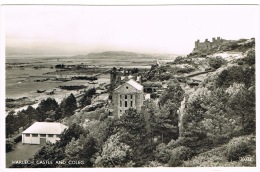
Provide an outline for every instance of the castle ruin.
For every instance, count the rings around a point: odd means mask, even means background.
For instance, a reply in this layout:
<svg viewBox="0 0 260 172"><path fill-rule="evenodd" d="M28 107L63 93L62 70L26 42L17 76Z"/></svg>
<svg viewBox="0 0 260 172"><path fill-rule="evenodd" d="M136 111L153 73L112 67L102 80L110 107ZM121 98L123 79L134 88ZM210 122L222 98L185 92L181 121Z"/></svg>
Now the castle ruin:
<svg viewBox="0 0 260 172"><path fill-rule="evenodd" d="M206 51L219 46L224 42L227 41L219 37L218 36L216 40L216 38L212 38L212 42L211 42L207 39L206 38L204 42L200 42L200 40L198 40L195 42L195 46L194 50L202 51Z"/></svg>

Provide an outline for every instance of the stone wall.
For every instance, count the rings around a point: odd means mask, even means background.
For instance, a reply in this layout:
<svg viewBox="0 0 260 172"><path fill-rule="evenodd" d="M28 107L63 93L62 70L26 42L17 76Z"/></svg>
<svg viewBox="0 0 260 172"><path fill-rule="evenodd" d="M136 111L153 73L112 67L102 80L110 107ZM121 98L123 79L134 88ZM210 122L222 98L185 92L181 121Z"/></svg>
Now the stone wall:
<svg viewBox="0 0 260 172"><path fill-rule="evenodd" d="M208 39L204 39L206 40L204 42L200 42L200 40L198 40L195 42L195 46L194 50L204 51L209 50L214 47L217 47L221 45L225 40L219 37L215 38L212 38L212 42L208 41Z"/></svg>

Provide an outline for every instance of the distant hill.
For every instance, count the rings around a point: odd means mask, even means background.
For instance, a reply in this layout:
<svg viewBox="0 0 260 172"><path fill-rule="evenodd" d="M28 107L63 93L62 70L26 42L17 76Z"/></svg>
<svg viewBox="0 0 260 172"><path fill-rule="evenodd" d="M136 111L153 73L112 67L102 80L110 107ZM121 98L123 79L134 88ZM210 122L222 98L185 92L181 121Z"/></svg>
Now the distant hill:
<svg viewBox="0 0 260 172"><path fill-rule="evenodd" d="M94 53L90 53L86 55L78 55L73 57L76 58L80 58L97 59L102 59L106 58L113 59L120 59L131 58L132 60L136 59L145 58L153 59L164 58L169 58L179 56L175 54L151 54L137 53L133 52L119 51L104 51L106 52Z"/></svg>

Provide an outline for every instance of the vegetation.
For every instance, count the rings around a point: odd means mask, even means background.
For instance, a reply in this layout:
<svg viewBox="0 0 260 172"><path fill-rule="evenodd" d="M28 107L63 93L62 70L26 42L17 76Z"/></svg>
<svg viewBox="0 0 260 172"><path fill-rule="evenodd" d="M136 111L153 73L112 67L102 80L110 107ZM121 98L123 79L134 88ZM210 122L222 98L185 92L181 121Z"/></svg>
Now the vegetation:
<svg viewBox="0 0 260 172"><path fill-rule="evenodd" d="M97 80L97 77L95 76L75 76L71 78L74 80L88 80L92 81Z"/></svg>
<svg viewBox="0 0 260 172"><path fill-rule="evenodd" d="M80 99L79 103L81 107L83 107L91 104L91 100L93 96L96 92L96 91L95 87L88 89L84 94L82 98Z"/></svg>
<svg viewBox="0 0 260 172"><path fill-rule="evenodd" d="M208 60L209 66L215 69L217 69L221 67L222 65L226 63L226 60L220 57L212 57L208 58Z"/></svg>
<svg viewBox="0 0 260 172"><path fill-rule="evenodd" d="M206 79L195 88L181 85L173 76L174 72L167 72L168 68L155 65L145 74L146 86L157 86L156 81L164 80L165 88L160 96L153 94L152 99L145 101L141 111L130 108L119 118L110 118L108 110L103 107L91 112L85 112L73 113L77 107L77 101L72 94L58 105L54 100L50 99L41 102L36 110L31 107L27 109L28 113L23 111L16 115L12 112L6 117L7 123L6 128L10 129L8 134L12 135L18 126L27 126L23 121L43 120L47 117L52 117L56 120L62 120L70 127L61 134L59 141L54 144L47 144L34 156L33 160L39 160L66 161L75 160L84 162L72 165L66 164L34 164L33 167L155 167L162 166L166 167L195 166L256 166L256 159L255 126L256 122L255 101L255 50L249 49L245 58L231 62L227 62L221 58L205 59L211 67L218 70L209 73ZM96 89L91 87L78 102L81 108L90 104ZM178 57L175 64L194 63L193 59ZM233 44L231 48L237 49L241 44ZM9 150L12 143L8 143ZM16 127L14 122L19 123ZM169 75L169 79L164 77Z"/></svg>
<svg viewBox="0 0 260 172"><path fill-rule="evenodd" d="M84 85L72 85L70 86L59 86L59 88L67 90L77 90L82 89L87 87Z"/></svg>

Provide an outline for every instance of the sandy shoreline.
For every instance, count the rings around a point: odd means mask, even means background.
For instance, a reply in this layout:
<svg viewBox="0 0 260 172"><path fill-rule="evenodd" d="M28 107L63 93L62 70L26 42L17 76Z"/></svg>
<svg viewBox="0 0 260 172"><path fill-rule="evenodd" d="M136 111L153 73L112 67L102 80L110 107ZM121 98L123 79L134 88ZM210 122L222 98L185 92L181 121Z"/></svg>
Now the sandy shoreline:
<svg viewBox="0 0 260 172"><path fill-rule="evenodd" d="M83 93L80 92L91 87L97 87L102 83L102 79L97 81L97 84L88 84L88 80L84 85L89 87L86 88L77 90L66 90L58 88L54 88L51 90L54 90L54 94L52 95L48 95L45 93L37 93L36 90L29 92L30 93L21 94L21 96L16 96L17 98L28 97L29 101L30 100L38 102L30 106L37 108L39 104L41 101L50 97L53 98L60 104L63 99L67 97L72 93L76 98L78 96ZM15 108L11 109L17 113L18 111L25 110L27 109L29 105L25 105L25 106L17 108ZM8 114L11 110L5 112L7 116Z"/></svg>
<svg viewBox="0 0 260 172"><path fill-rule="evenodd" d="M39 104L41 101L50 97L53 98L60 104L63 99L67 97L72 93L75 97L76 96L80 93L80 91L70 90L70 91L58 89L57 88L54 95L48 95L44 93L28 93L26 97L33 101L37 101L38 102L30 106L34 107L32 108L37 108ZM25 106L18 108L12 109L17 113L19 111L27 109L29 105L25 105ZM6 116L9 112L11 111L6 111ZM24 97L24 93L23 96L21 97Z"/></svg>

